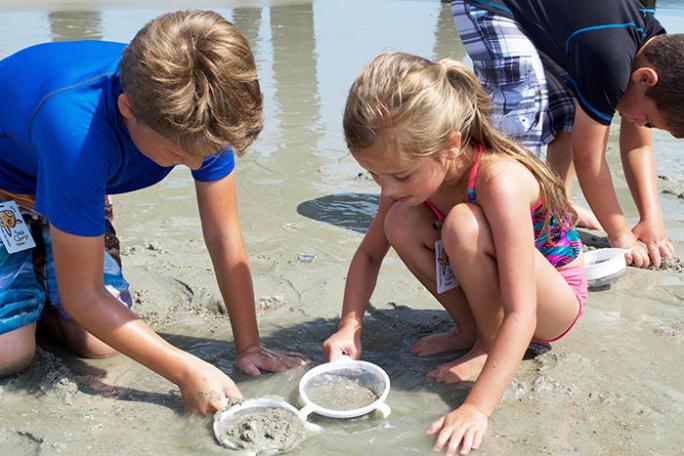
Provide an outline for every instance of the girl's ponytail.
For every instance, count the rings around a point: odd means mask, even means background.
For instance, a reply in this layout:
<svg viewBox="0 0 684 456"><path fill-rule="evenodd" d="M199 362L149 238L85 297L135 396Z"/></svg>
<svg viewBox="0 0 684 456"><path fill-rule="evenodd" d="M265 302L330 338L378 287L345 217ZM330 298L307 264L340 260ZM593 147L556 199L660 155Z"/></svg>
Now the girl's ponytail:
<svg viewBox="0 0 684 456"><path fill-rule="evenodd" d="M461 63L450 59L445 59L439 62L445 69L445 77L456 91L469 94L473 109L472 121L462 129L463 139L468 138L468 143L473 145L483 144L486 149L492 152L510 156L525 166L536 178L540 185L541 195L546 212L545 228L548 230L552 214L561 223L567 226L575 225L578 217L568 200L563 184L560 179L548 166L533 154L522 147L495 127L491 121L492 102L490 97L485 91L474 72Z"/></svg>

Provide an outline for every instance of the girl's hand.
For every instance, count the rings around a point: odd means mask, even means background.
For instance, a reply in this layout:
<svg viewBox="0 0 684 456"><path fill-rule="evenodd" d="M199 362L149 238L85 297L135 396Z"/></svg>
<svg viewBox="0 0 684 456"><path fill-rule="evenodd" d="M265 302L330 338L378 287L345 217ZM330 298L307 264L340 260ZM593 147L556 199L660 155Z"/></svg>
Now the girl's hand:
<svg viewBox="0 0 684 456"><path fill-rule="evenodd" d="M341 325L340 329L324 342L323 347L329 361L335 361L345 354L349 356L353 359L359 359L361 355L361 347L360 336L361 330L359 326L351 323Z"/></svg>
<svg viewBox="0 0 684 456"><path fill-rule="evenodd" d="M446 456L455 456L459 445L461 448L460 455L467 455L471 449L476 449L480 446L488 424L488 417L475 406L468 404L464 404L447 415L434 422L427 430L427 435L434 435L439 431L433 449L439 452L448 443Z"/></svg>
<svg viewBox="0 0 684 456"><path fill-rule="evenodd" d="M214 366L193 356L190 362L192 364L188 374L178 385L185 405L188 410L202 414L212 413L230 406L234 403L242 401L242 396L234 382L225 374Z"/></svg>
<svg viewBox="0 0 684 456"><path fill-rule="evenodd" d="M285 352L268 349L259 344L257 344L242 351L238 354L237 365L240 369L248 375L255 376L261 375L261 371L274 372L280 372L305 365L310 361L305 355L295 352Z"/></svg>

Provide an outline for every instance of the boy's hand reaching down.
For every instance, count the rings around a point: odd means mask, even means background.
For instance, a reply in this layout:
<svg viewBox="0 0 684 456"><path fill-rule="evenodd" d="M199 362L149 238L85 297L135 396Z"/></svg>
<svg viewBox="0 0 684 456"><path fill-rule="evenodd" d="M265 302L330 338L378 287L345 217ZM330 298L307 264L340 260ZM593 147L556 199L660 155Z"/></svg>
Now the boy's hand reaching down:
<svg viewBox="0 0 684 456"><path fill-rule="evenodd" d="M208 414L229 407L234 403L242 401L242 396L234 382L225 374L213 365L196 358L187 378L181 381L178 386L179 386L186 408L191 411L202 414Z"/></svg>
<svg viewBox="0 0 684 456"><path fill-rule="evenodd" d="M668 259L673 257L675 252L673 245L667 237L662 223L650 223L646 221L640 221L632 230L633 234L639 241L643 242L648 250L648 254L656 268L660 267L662 259Z"/></svg>
<svg viewBox="0 0 684 456"><path fill-rule="evenodd" d="M249 375L256 376L261 375L261 371L272 372L280 372L305 365L310 361L305 355L295 352L286 352L268 349L259 344L257 344L238 353L237 366L244 372Z"/></svg>

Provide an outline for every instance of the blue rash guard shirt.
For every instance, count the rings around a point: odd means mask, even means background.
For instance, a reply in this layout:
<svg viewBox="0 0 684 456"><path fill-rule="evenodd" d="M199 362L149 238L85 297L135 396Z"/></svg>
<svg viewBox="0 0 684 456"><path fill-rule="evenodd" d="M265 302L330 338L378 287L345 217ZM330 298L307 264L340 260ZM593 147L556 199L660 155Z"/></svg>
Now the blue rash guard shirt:
<svg viewBox="0 0 684 456"><path fill-rule="evenodd" d="M121 118L116 102L122 91L117 70L125 44L100 41L79 41L41 44L25 49L0 61L0 188L14 193L35 194L35 207L52 225L67 233L83 236L98 236L104 233L104 199L106 194L119 194L147 187L161 181L174 167L161 167L145 156L135 147ZM204 160L200 169L191 172L196 181L212 181L220 179L231 173L235 165L233 151L227 147Z"/></svg>

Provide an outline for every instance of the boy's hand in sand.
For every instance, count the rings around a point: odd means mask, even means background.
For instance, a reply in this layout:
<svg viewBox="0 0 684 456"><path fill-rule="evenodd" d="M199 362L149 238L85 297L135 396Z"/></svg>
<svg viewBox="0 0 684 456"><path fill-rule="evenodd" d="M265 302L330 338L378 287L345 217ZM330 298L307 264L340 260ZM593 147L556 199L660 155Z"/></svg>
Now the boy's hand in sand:
<svg viewBox="0 0 684 456"><path fill-rule="evenodd" d="M648 253L642 244L639 243L636 237L631 231L628 231L614 238L609 236L610 246L618 248L627 249L629 250L625 253L625 257L627 264L640 268L645 268L649 266L650 262Z"/></svg>
<svg viewBox="0 0 684 456"><path fill-rule="evenodd" d="M664 258L668 259L673 257L675 251L673 245L666 236L664 227L662 224L640 221L632 230L634 235L639 241L643 242L648 250L648 254L656 268L660 268L661 260Z"/></svg>
<svg viewBox="0 0 684 456"><path fill-rule="evenodd" d="M189 375L178 384L186 407L188 410L202 414L212 413L228 407L233 403L242 401L242 396L234 382L224 373L214 366L197 358L193 362Z"/></svg>
<svg viewBox="0 0 684 456"><path fill-rule="evenodd" d="M288 352L273 350L263 347L260 343L238 352L237 366L248 375L255 376L261 375L261 371L272 372L280 372L305 365L310 361L305 355L295 352Z"/></svg>
<svg viewBox="0 0 684 456"><path fill-rule="evenodd" d="M480 446L488 424L488 417L476 407L470 404L463 404L458 408L433 423L427 430L427 435L434 435L439 431L433 449L438 452L442 450L446 444L447 446L446 456L455 456L460 445L461 449L459 454L464 455L469 453L471 449L476 449Z"/></svg>
<svg viewBox="0 0 684 456"><path fill-rule="evenodd" d="M353 359L359 359L361 355L360 326L350 323L348 324L343 324L340 329L324 342L324 350L329 361L335 361L345 354L349 356Z"/></svg>

